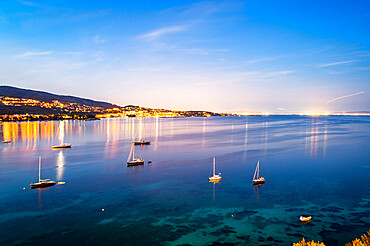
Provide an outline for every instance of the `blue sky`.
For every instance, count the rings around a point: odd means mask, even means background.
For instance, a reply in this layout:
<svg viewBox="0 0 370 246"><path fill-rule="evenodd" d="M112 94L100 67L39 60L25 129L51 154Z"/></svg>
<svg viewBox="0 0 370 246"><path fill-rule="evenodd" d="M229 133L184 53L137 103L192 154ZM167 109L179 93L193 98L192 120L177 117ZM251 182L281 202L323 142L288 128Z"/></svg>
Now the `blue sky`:
<svg viewBox="0 0 370 246"><path fill-rule="evenodd" d="M113 102L120 105L134 104L142 106L192 110L272 112L343 111L370 110L370 3L366 1L341 0L333 1L267 1L263 0L243 1L74 1L62 0L36 1L10 0L0 2L0 83L10 85Z"/></svg>

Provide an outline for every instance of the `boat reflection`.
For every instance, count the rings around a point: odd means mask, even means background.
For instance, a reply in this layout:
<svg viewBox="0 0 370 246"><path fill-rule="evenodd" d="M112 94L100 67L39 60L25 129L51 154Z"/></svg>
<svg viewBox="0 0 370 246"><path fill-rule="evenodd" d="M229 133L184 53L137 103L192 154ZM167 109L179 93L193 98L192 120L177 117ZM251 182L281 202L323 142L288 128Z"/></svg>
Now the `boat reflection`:
<svg viewBox="0 0 370 246"><path fill-rule="evenodd" d="M213 180L215 181L210 181L208 182L212 183L213 187L213 204L215 201L215 185L221 182L219 181L221 180Z"/></svg>
<svg viewBox="0 0 370 246"><path fill-rule="evenodd" d="M65 162L65 158L63 154L63 150L61 150L58 155L57 162L57 181L59 181L63 180L63 176L65 167L64 168Z"/></svg>
<svg viewBox="0 0 370 246"><path fill-rule="evenodd" d="M263 185L264 187L265 183L262 183L258 184L253 184L253 189L256 196L256 202L259 203L259 190Z"/></svg>

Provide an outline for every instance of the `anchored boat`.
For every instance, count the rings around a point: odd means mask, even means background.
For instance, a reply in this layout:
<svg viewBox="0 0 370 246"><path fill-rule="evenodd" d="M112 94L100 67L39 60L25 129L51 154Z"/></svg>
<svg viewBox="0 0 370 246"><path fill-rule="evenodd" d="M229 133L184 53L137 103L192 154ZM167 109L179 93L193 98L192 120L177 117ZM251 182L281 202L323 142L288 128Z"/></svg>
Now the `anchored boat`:
<svg viewBox="0 0 370 246"><path fill-rule="evenodd" d="M39 182L35 183L31 183L31 185L30 183L31 189L38 188L42 188L52 186L56 184L56 182L52 180L48 179L41 179L41 155L39 158Z"/></svg>
<svg viewBox="0 0 370 246"><path fill-rule="evenodd" d="M217 176L215 173L216 172L215 161L215 156L213 159L213 169L212 167L213 171L212 169L213 173L213 176L209 177L209 182L217 182L221 180L222 179L221 174L220 172Z"/></svg>
<svg viewBox="0 0 370 246"><path fill-rule="evenodd" d="M64 121L61 121L59 129L59 145L56 145L52 146L52 149L60 149L71 148L71 144L67 143L64 143Z"/></svg>
<svg viewBox="0 0 370 246"><path fill-rule="evenodd" d="M257 164L257 165L252 181L253 181L253 185L263 184L265 183L265 179L264 177L260 177L259 174L259 160Z"/></svg>
<svg viewBox="0 0 370 246"><path fill-rule="evenodd" d="M71 144L67 143L62 144L53 146L52 145L52 149L58 149L71 148Z"/></svg>
<svg viewBox="0 0 370 246"><path fill-rule="evenodd" d="M127 166L131 166L142 165L144 164L144 160L139 158L135 158L135 144L132 144L132 145L129 156L127 162ZM132 160L131 158L132 155Z"/></svg>
<svg viewBox="0 0 370 246"><path fill-rule="evenodd" d="M137 141L134 141L134 145L150 145L150 141L146 140L141 140Z"/></svg>
<svg viewBox="0 0 370 246"><path fill-rule="evenodd" d="M303 222L307 222L311 221L312 217L307 215L304 215L300 216L300 221Z"/></svg>

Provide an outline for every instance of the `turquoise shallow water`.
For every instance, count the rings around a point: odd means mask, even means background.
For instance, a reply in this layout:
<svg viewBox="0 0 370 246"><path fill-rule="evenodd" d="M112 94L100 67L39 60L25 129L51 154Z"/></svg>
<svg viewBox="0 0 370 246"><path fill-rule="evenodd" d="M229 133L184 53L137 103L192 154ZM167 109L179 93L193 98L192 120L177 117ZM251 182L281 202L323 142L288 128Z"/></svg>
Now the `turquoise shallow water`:
<svg viewBox="0 0 370 246"><path fill-rule="evenodd" d="M0 127L0 137L13 140L11 144L1 144L0 152L0 245L218 245L290 245L304 237L308 239L324 241L326 245L342 245L367 231L370 227L370 117L340 116L312 117L298 116L268 116L254 117L172 118L168 119L144 118L119 118L96 121L64 121L64 131L60 132L60 122L39 122L3 123ZM133 136L137 139L141 137L152 141L150 146L136 147L136 154L153 163L135 167L127 167L126 162ZM37 180L37 160L41 154L43 163L42 176L67 183L41 190L29 190L29 183ZM260 161L261 174L268 180L265 185L253 187L251 181L257 161ZM215 184L208 182L212 160L215 155L218 171L222 173L222 182ZM51 150L51 146L57 143L60 137L73 145L71 149ZM299 222L300 214L309 214L313 216L312 222L304 225Z"/></svg>

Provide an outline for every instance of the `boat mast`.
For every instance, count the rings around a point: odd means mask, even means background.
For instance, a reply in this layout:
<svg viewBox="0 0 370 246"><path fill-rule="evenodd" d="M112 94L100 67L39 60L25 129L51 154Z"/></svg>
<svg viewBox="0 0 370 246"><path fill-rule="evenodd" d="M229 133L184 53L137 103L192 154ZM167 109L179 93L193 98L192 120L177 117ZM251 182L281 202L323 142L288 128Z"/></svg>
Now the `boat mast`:
<svg viewBox="0 0 370 246"><path fill-rule="evenodd" d="M255 179L256 176L257 170L258 169L258 163L256 169L255 169L255 173L254 173L253 179ZM259 163L259 162L258 162Z"/></svg>
<svg viewBox="0 0 370 246"><path fill-rule="evenodd" d="M135 151L134 142L133 145L133 161L135 158Z"/></svg>
<svg viewBox="0 0 370 246"><path fill-rule="evenodd" d="M213 176L215 176L215 156L213 159Z"/></svg>
<svg viewBox="0 0 370 246"><path fill-rule="evenodd" d="M39 156L39 182L41 182L41 178L40 176L41 172L40 174L41 170L41 156Z"/></svg>
<svg viewBox="0 0 370 246"><path fill-rule="evenodd" d="M132 145L129 155L127 161L128 163L131 159L131 157L133 150L133 145Z"/></svg>
<svg viewBox="0 0 370 246"><path fill-rule="evenodd" d="M257 180L259 177L259 162L258 160L257 169L258 169L257 174Z"/></svg>
<svg viewBox="0 0 370 246"><path fill-rule="evenodd" d="M63 145L64 139L64 121L62 121L64 120L60 121L59 132L59 145Z"/></svg>

